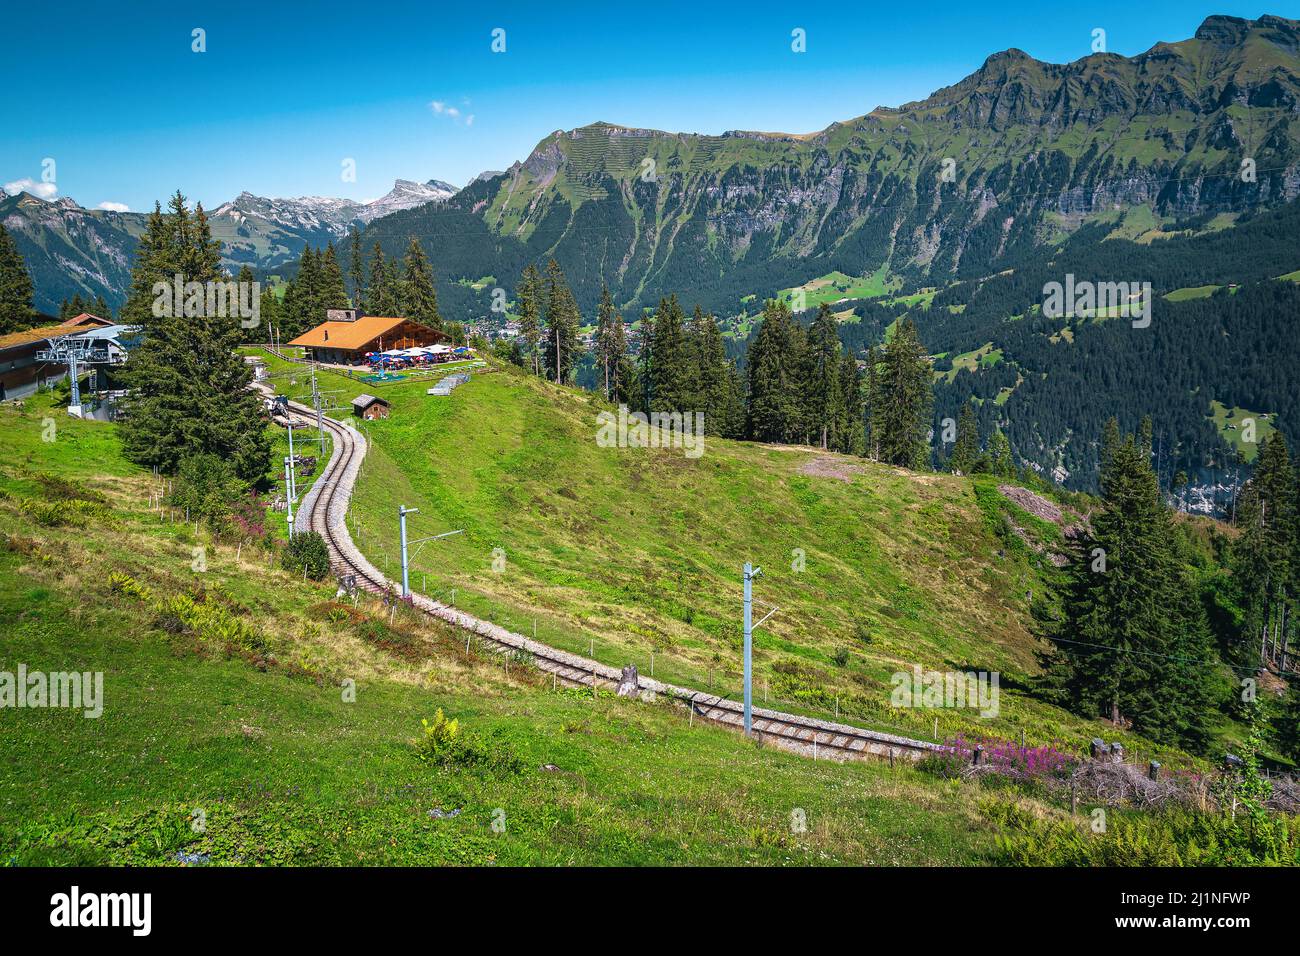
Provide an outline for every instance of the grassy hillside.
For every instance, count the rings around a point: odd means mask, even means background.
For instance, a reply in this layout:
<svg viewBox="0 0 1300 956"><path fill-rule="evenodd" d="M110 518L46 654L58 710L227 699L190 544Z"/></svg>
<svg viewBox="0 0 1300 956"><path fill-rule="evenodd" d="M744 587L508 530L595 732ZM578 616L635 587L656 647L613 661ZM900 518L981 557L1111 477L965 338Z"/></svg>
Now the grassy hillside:
<svg viewBox="0 0 1300 956"><path fill-rule="evenodd" d="M372 864L376 863L533 864L959 864L988 862L994 829L977 806L976 792L881 763L839 765L754 746L733 733L689 723L679 709L551 688L531 667L464 650L460 636L410 612L332 604L333 587L304 582L269 565L267 554L251 543L220 543L150 507L155 480L121 459L113 426L69 420L38 397L21 410L0 406L0 424L14 453L0 469L0 669L103 671L103 717L56 709L0 710L0 741L7 767L0 779L0 860L5 864ZM461 721L480 759L442 767L417 761L411 741L438 708ZM195 547L205 548L207 571L194 571ZM41 440L47 417L56 421L55 441ZM355 681L355 702L344 701L343 681ZM188 599L208 614L178 613Z"/></svg>
<svg viewBox="0 0 1300 956"><path fill-rule="evenodd" d="M1092 830L1097 795L1081 791L1077 814L1055 772L1021 783L998 774L962 779L948 759L928 766L814 761L746 741L734 732L696 723L668 702L634 702L581 690L557 690L525 659L504 659L462 643L463 635L406 608L334 602L333 583L314 584L277 569L274 551L255 539L220 541L156 505L162 483L122 459L113 426L67 419L43 396L0 408L0 423L11 447L0 474L0 671L100 671L103 675L102 717L64 709L0 709L0 739L8 770L0 779L0 862L6 865L707 864L748 865L1034 864L1123 865L1295 862L1296 850L1285 829L1245 830L1223 815L1176 807L1157 814L1110 806L1104 834ZM997 513L1038 541L1053 535L983 483L973 490L982 513ZM414 744L438 710L459 722L459 744L420 756ZM540 387L496 372L503 396ZM1040 720L1070 720L1030 709L1014 695L1010 708ZM1006 555L1027 556L1007 538Z"/></svg>
<svg viewBox="0 0 1300 956"><path fill-rule="evenodd" d="M592 396L540 382L508 368L477 376L446 399L425 396L426 383L383 386L393 417L365 425L372 442L348 519L354 540L392 578L400 575L396 506L419 507L409 526L412 538L464 528L464 534L427 544L412 559L412 587L468 610L570 651L588 653L613 666L634 662L643 673L740 696L740 569L746 559L765 569L755 598L779 609L755 636L755 699L800 712L849 718L862 725L924 737L991 733L1078 745L1116 732L1045 706L1023 693L1041 645L1030 634L1030 603L1043 600L1047 549L1060 543L1059 529L1024 512L992 485L936 474L918 474L819 451L708 439L698 460L672 449L599 448L595 415L604 407ZM890 707L891 676L915 665L938 670L995 670L1001 673L1001 711L986 720L972 710L915 710ZM361 385L330 375L331 386L361 392ZM496 548L506 557L503 571L492 570Z"/></svg>

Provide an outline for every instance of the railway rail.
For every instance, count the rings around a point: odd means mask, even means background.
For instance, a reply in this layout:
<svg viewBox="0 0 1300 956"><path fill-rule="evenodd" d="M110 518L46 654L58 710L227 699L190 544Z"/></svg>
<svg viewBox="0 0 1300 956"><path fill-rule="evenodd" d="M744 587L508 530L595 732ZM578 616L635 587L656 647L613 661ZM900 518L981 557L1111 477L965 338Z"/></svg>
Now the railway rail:
<svg viewBox="0 0 1300 956"><path fill-rule="evenodd" d="M332 437L332 453L319 478L304 497L294 523L297 530L320 532L329 549L332 572L353 576L359 588L378 593L396 593L396 586L356 548L344 522L352 490L367 449L366 438L349 424L324 417L323 424ZM824 720L755 707L751 726L756 736L766 743L811 756L835 759L918 759L941 748L937 744ZM621 671L600 662L545 645L412 591L413 605L431 616L468 631L502 653L524 651L541 671L553 674L557 682L580 687L617 687L622 677ZM642 694L664 695L690 708L698 719L735 729L743 729L743 706L738 702L718 695L669 684L638 675L638 685ZM316 425L315 410L291 401L288 409L306 425Z"/></svg>

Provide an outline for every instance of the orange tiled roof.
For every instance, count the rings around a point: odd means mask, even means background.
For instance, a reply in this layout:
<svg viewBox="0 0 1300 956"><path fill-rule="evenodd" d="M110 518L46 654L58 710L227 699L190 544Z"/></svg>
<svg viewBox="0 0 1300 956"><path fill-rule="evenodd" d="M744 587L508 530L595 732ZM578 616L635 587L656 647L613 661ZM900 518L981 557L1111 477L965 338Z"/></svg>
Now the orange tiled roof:
<svg viewBox="0 0 1300 956"><path fill-rule="evenodd" d="M354 321L327 321L292 340L286 344L293 346L324 347L351 350L358 349L375 339L388 333L408 320L403 317L360 316ZM430 329L430 334L439 335L434 330Z"/></svg>

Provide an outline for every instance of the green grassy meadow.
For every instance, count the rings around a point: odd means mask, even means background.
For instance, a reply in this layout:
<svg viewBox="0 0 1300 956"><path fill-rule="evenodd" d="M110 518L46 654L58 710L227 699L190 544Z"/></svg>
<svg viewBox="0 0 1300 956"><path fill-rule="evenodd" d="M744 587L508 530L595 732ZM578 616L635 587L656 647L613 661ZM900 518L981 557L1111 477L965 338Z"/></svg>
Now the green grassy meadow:
<svg viewBox="0 0 1300 956"><path fill-rule="evenodd" d="M463 648L460 634L409 611L389 612L375 604L332 605L333 585L302 581L274 566L251 542L217 542L149 506L158 483L120 457L113 426L67 419L40 396L20 410L0 406L0 421L13 451L0 473L0 669L84 670L104 673L103 716L94 720L65 709L0 709L0 741L7 759L0 780L0 861L7 865L356 864L964 864L990 862L992 824L982 816L973 791L888 764L818 762L754 744L731 732L691 723L679 708L552 688L532 667ZM510 755L508 766L433 766L416 760L411 742L438 708L457 718L485 752ZM185 596L243 624L247 636L233 643L216 626L177 627L168 606ZM75 523L41 523L39 506L73 495L88 502ZM193 570L195 547L206 549L206 571ZM57 424L54 441L41 440L48 418ZM355 700L344 700L345 681L354 681Z"/></svg>
<svg viewBox="0 0 1300 956"><path fill-rule="evenodd" d="M388 385L392 416L363 426L371 446L347 521L360 548L391 578L400 578L397 506L418 507L408 526L412 539L462 529L464 533L412 549L411 587L547 643L618 666L633 662L642 673L735 697L741 694L740 566L747 560L765 569L755 598L779 610L755 635L755 698L767 705L928 739L992 733L1083 747L1092 736L1116 732L1045 705L1025 694L1040 644L1030 633L1029 609L1050 571L1032 536L1043 533L993 487L980 498L970 479L915 473L820 451L708 439L703 456L690 460L678 449L602 448L596 443L597 415L604 407L594 396L553 387L507 367L475 377L447 398L425 396L423 385ZM890 707L891 676L916 664L926 669L998 670L1002 675L1000 714L991 720L963 710L923 711ZM1006 529L1009 523L1027 529L1032 547ZM504 570L494 571L496 553L504 554Z"/></svg>

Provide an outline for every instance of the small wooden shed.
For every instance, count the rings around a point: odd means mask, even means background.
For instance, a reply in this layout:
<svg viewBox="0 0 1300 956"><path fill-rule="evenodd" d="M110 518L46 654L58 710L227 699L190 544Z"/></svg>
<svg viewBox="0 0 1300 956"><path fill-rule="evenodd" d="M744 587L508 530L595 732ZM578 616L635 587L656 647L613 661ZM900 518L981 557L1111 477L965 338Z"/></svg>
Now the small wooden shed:
<svg viewBox="0 0 1300 956"><path fill-rule="evenodd" d="M351 404L354 415L368 420L383 419L389 418L390 406L389 401L367 394L361 394L352 400Z"/></svg>

